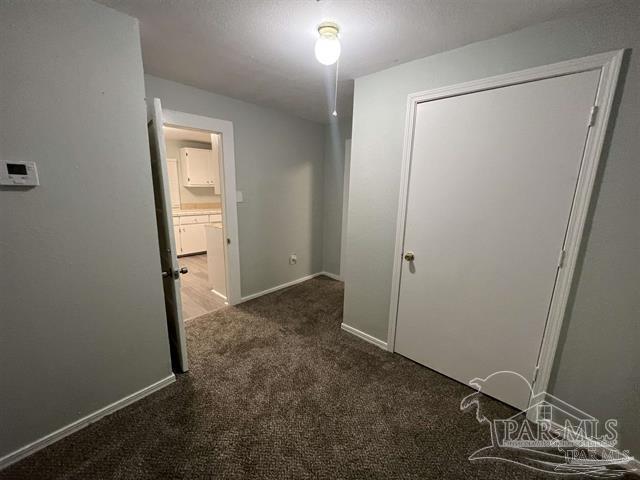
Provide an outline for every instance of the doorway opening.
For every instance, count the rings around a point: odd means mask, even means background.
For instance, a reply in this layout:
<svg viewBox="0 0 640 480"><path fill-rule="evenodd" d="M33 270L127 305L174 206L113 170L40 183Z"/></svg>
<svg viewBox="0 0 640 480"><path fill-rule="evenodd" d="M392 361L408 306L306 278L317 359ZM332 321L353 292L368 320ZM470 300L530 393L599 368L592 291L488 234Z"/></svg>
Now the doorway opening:
<svg viewBox="0 0 640 480"><path fill-rule="evenodd" d="M179 266L183 273L180 292L183 318L186 321L219 309L227 305L226 281L226 265L224 251L224 226L222 216L222 188L220 170L222 160L219 133L163 125L166 153L166 160L172 211L172 224Z"/></svg>

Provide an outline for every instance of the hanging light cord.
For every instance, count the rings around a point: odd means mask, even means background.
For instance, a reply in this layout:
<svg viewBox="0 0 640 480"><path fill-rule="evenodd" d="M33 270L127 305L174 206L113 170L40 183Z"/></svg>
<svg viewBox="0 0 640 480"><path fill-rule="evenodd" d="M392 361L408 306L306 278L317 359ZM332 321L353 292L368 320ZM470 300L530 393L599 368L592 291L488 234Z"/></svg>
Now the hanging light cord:
<svg viewBox="0 0 640 480"><path fill-rule="evenodd" d="M335 77L334 101L334 108L332 114L332 115L337 117L337 105L338 87L338 83L339 63L339 58L336 62Z"/></svg>

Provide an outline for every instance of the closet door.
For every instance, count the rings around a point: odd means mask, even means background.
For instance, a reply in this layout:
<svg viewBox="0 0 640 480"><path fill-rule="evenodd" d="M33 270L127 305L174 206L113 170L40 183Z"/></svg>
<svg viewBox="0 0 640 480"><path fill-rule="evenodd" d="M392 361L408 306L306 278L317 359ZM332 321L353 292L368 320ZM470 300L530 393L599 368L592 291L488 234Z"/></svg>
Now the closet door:
<svg viewBox="0 0 640 480"><path fill-rule="evenodd" d="M517 372L531 383L544 331L588 131L588 122L598 86L600 71L590 71L425 102L417 106L410 175L404 244L405 262L402 266L395 346L397 352L464 383L504 370ZM530 392L524 381L483 386L484 392L518 408L526 408Z"/></svg>

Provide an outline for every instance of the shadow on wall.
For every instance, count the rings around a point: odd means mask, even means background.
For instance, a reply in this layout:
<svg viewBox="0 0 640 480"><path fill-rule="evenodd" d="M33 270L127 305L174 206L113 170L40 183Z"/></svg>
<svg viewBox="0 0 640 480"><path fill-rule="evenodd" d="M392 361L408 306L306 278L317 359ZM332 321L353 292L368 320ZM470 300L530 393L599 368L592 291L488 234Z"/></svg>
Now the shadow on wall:
<svg viewBox="0 0 640 480"><path fill-rule="evenodd" d="M346 140L351 137L352 118L345 118L340 116L336 117L330 116L329 121L325 128L324 188L323 237L323 270L334 275L342 275L340 258L341 260L343 213L343 193L345 169L345 156Z"/></svg>
<svg viewBox="0 0 640 480"><path fill-rule="evenodd" d="M580 249L576 263L572 285L558 343L557 354L549 381L549 391L553 392L556 386L559 367L562 363L563 347L566 343L568 331L572 323L578 287L581 283L587 248L590 241L593 222L601 191L604 172L609 159L609 153L621 103L629 67L631 49L627 49L624 53L619 76L619 80L616 90L598 167L590 204L585 223Z"/></svg>

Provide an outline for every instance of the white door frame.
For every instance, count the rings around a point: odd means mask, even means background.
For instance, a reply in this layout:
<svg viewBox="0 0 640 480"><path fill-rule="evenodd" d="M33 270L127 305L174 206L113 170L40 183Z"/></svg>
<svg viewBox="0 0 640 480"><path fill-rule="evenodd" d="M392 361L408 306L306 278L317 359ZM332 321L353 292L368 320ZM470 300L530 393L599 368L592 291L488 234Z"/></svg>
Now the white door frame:
<svg viewBox="0 0 640 480"><path fill-rule="evenodd" d="M341 244L340 263L339 280L344 281L345 268L346 262L346 246L347 236L348 214L349 189L350 175L351 140L351 139L347 139L345 142L345 150L343 174L343 188L342 209L341 232Z"/></svg>
<svg viewBox="0 0 640 480"><path fill-rule="evenodd" d="M574 274L575 268L607 127L624 50L619 50L530 69L408 95L396 232L387 346L392 353L395 348L395 338L403 258L404 238L414 126L417 107L419 103L534 81L593 70L602 70L594 105L597 113L588 133L572 208L564 242L565 254L562 267L558 271L538 360L537 378L533 386L533 396L547 389Z"/></svg>
<svg viewBox="0 0 640 480"><path fill-rule="evenodd" d="M221 139L222 159L223 168L221 174L223 187L222 198L222 215L224 231L228 242L225 249L227 266L226 270L227 300L230 305L235 305L241 302L240 265L239 243L236 192L236 177L233 123L229 121L169 110L163 110L163 124L175 127L198 129L220 134Z"/></svg>

